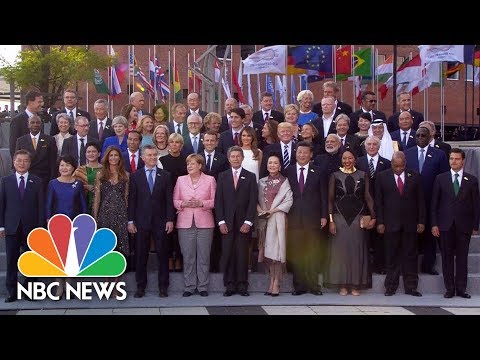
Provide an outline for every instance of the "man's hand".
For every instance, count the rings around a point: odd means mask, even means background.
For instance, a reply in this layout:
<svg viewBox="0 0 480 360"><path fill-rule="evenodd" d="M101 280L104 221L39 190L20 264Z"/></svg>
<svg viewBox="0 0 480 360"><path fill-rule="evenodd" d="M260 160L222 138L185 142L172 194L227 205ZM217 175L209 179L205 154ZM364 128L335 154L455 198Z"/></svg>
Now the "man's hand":
<svg viewBox="0 0 480 360"><path fill-rule="evenodd" d="M327 223L327 219L325 218L321 218L321 226L322 230L326 225Z"/></svg>
<svg viewBox="0 0 480 360"><path fill-rule="evenodd" d="M228 234L228 230L229 231L227 226L226 223L222 223L224 224L219 225L219 229L221 233L221 234L225 235Z"/></svg>
<svg viewBox="0 0 480 360"><path fill-rule="evenodd" d="M137 229L135 224L133 223L129 223L131 224L128 224L127 228L129 233L133 234L137 233Z"/></svg>
<svg viewBox="0 0 480 360"><path fill-rule="evenodd" d="M433 236L435 237L439 237L440 233L439 231L439 227L437 226L433 226L431 230ZM417 233L418 231L418 225L417 227Z"/></svg>
<svg viewBox="0 0 480 360"><path fill-rule="evenodd" d="M383 224L378 224L376 228L378 233L380 234L384 234L385 230L385 225Z"/></svg>
<svg viewBox="0 0 480 360"><path fill-rule="evenodd" d="M241 233L245 233L244 234L249 232L251 227L247 224L245 223L241 226L240 231Z"/></svg>
<svg viewBox="0 0 480 360"><path fill-rule="evenodd" d="M5 236L5 232L6 231L2 230L0 232L0 238L4 238Z"/></svg>
<svg viewBox="0 0 480 360"><path fill-rule="evenodd" d="M173 230L174 229L173 222L171 221L167 221L169 222L166 222L165 232L166 230L167 234L170 234Z"/></svg>

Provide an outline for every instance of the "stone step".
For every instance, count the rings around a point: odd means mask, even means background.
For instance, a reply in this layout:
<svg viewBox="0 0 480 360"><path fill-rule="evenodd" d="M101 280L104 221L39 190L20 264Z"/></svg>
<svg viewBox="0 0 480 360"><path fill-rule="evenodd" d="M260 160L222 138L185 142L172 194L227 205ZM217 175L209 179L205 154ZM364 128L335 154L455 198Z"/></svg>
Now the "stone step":
<svg viewBox="0 0 480 360"><path fill-rule="evenodd" d="M434 276L436 275L419 274L419 281L418 290L425 294L440 294L445 292L442 275ZM249 291L254 292L266 292L269 282L267 274L262 273L249 273ZM180 292L184 291L183 273L172 273L170 275L170 281L169 292ZM210 277L209 292L223 292L225 289L223 285L223 273L212 273ZM468 275L468 283L467 292L473 295L480 295L480 273L473 273ZM385 290L384 285L385 275L374 274L372 281L372 288L363 292L383 294ZM133 293L136 289L135 272L128 272L122 276L121 280L126 282L126 290ZM157 272L149 272L148 279L147 292L158 294L157 277ZM293 290L292 281L292 274L285 274L281 288L281 292L290 292ZM5 271L0 271L0 297L6 296L5 281ZM404 293L402 279L400 278L400 284L397 293ZM324 289L325 292L336 292L336 289ZM322 276L319 274L319 283L322 284ZM103 281L103 279L88 279L94 281ZM53 281L51 278L45 281L47 282Z"/></svg>

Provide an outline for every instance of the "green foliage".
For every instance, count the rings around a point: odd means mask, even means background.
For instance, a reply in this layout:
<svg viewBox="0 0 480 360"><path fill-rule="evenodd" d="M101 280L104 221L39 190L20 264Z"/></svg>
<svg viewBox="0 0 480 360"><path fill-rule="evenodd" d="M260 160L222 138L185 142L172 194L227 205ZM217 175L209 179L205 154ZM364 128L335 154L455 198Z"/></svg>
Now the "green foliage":
<svg viewBox="0 0 480 360"><path fill-rule="evenodd" d="M92 74L94 69L98 69L102 70L113 64L113 58L107 55L103 55L92 51L86 46L44 45L30 45L28 48L20 52L16 63L12 65L6 63L4 59L0 59L0 75L4 76L7 82L14 80L16 87L22 90L28 90L34 87L44 94L45 106L47 107L52 106L57 98L61 97L64 90L69 87L75 88L76 81L84 81L91 80Z"/></svg>

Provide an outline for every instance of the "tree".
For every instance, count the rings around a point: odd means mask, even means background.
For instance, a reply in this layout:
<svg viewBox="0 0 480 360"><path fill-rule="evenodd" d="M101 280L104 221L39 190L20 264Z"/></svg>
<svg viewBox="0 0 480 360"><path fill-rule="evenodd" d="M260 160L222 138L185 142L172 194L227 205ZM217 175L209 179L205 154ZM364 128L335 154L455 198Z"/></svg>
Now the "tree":
<svg viewBox="0 0 480 360"><path fill-rule="evenodd" d="M43 45L29 45L28 48L19 53L19 59L14 65L8 64L2 57L0 60L1 65L0 72L7 82L14 81L16 87L22 90L27 90L31 88L35 88L44 94L45 107L48 108L54 105L56 100L60 97L65 89L69 87L74 87L77 81L91 81L93 70L98 69L102 70L113 64L113 57L107 55L103 55L90 50L89 46Z"/></svg>

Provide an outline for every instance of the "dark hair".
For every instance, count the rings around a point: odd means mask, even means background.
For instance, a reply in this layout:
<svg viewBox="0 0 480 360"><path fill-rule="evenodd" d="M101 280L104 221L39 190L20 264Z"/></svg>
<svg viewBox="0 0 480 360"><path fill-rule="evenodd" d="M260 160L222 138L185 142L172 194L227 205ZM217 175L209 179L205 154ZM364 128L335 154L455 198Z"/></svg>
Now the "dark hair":
<svg viewBox="0 0 480 360"><path fill-rule="evenodd" d="M101 153L101 149L99 144L97 143L99 142L94 141L90 141L86 143L85 148L85 153L87 149L87 148L91 146L95 147L99 153Z"/></svg>
<svg viewBox="0 0 480 360"><path fill-rule="evenodd" d="M72 175L75 170L76 170L77 166L77 163L72 155L67 154L60 156L57 160L57 171L59 167L62 160L63 161L68 164L70 164L73 168Z"/></svg>
<svg viewBox="0 0 480 360"><path fill-rule="evenodd" d="M129 134L134 133L134 134L138 134L140 142L141 142L143 137L141 133L139 131L135 130L131 130L130 132L129 130Z"/></svg>
<svg viewBox="0 0 480 360"><path fill-rule="evenodd" d="M273 153L269 153L267 158L267 162L268 164L268 159L271 157L277 157L279 161L281 165L283 160L282 158L282 155L280 153L276 152L271 152Z"/></svg>
<svg viewBox="0 0 480 360"><path fill-rule="evenodd" d="M159 104L154 107L152 111L154 123L158 122L157 121L155 118L155 114L157 110L161 108L162 109L165 116L165 123L168 123L169 119L169 113L168 106L165 104Z"/></svg>
<svg viewBox="0 0 480 360"><path fill-rule="evenodd" d="M210 135L215 136L216 140L218 140L219 136L219 134L218 133L211 130L209 130L205 132L204 135L204 136L206 135Z"/></svg>
<svg viewBox="0 0 480 360"><path fill-rule="evenodd" d="M17 156L18 155L27 155L29 158L31 162L32 158L32 154L28 151L24 149L20 149L16 151L15 152L13 156L13 159L14 161Z"/></svg>
<svg viewBox="0 0 480 360"><path fill-rule="evenodd" d="M311 143L306 141L301 141L297 143L297 151L300 146L304 147L308 147L313 154L313 147Z"/></svg>
<svg viewBox="0 0 480 360"><path fill-rule="evenodd" d="M372 118L371 114L367 112L364 112L360 114L359 117L360 118L362 118L370 121L371 122L372 122Z"/></svg>
<svg viewBox="0 0 480 360"><path fill-rule="evenodd" d="M258 157L260 152L258 148L258 143L256 133L254 129L249 126L246 126L240 131L239 136L239 144L242 148L243 144L243 143L241 139L243 133L245 132L251 136L252 137L251 148L251 149L253 153L253 159L258 161Z"/></svg>
<svg viewBox="0 0 480 360"><path fill-rule="evenodd" d="M355 160L357 160L357 156L353 150L349 147L347 147L341 151L340 156L340 158L342 158L344 153L347 152L351 153L353 156Z"/></svg>
<svg viewBox="0 0 480 360"><path fill-rule="evenodd" d="M106 148L105 152L101 161L103 167L101 169L97 174L97 178L101 181L106 181L110 180L111 175L110 168L109 159L108 161L109 156L112 151L117 151L120 158L118 168L118 181L128 180L128 176L125 170L124 163L122 156L122 153L120 148L114 145L111 145Z"/></svg>
<svg viewBox="0 0 480 360"><path fill-rule="evenodd" d="M273 141L273 143L275 143L279 142L278 133L278 121L271 119L270 119L265 122L265 123L269 129L271 134L270 135Z"/></svg>
<svg viewBox="0 0 480 360"><path fill-rule="evenodd" d="M237 107L238 108L234 108L229 112L231 113L233 112L240 116L243 120L244 119L246 115L245 116L245 112L244 109Z"/></svg>
<svg viewBox="0 0 480 360"><path fill-rule="evenodd" d="M30 103L28 102L33 102L38 97L43 96L39 91L35 90L31 90L26 93L25 98L26 104Z"/></svg>
<svg viewBox="0 0 480 360"><path fill-rule="evenodd" d="M465 159L465 153L462 149L458 148L452 148L449 153L449 155L453 153L458 153L462 155L462 159Z"/></svg>

